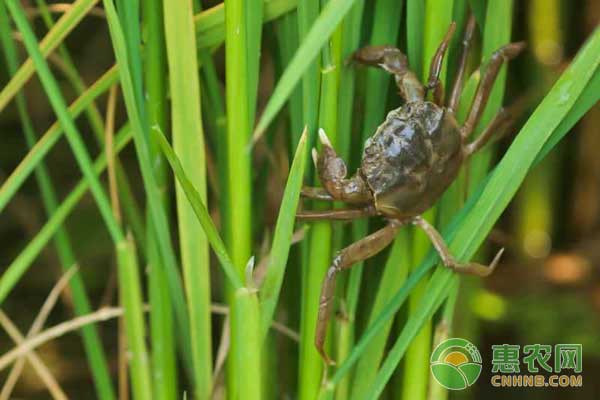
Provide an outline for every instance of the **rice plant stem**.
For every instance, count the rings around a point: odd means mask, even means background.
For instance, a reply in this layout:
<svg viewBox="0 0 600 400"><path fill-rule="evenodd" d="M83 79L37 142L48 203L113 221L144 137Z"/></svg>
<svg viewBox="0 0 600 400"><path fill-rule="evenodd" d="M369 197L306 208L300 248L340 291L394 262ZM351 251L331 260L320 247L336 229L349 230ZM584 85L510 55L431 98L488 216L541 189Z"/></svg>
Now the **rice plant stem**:
<svg viewBox="0 0 600 400"><path fill-rule="evenodd" d="M148 274L149 283L150 323L152 346L152 355L153 393L158 398L177 398L177 366L175 348L174 320L171 311L173 306L169 295L168 278L158 248L156 236L148 229L146 237L148 251L147 255L150 266ZM159 0L144 0L142 5L143 25L145 34L144 73L146 93L145 100L149 129L165 129L167 118L167 84L164 78L167 72L163 20L163 2ZM169 209L168 178L166 164L159 147L150 136L149 141L150 157L154 175L161 195L161 202L165 210ZM152 215L148 210L146 214L147 226L153 226Z"/></svg>
<svg viewBox="0 0 600 400"><path fill-rule="evenodd" d="M197 72L198 66L195 54L196 42L194 32L192 0L178 0L164 3L164 12L171 101L173 147L190 181L199 193L203 203L207 205L206 186L206 171L204 135L202 124L200 86ZM185 291L187 295L192 345L192 356L194 369L195 397L199 399L208 398L212 392L212 354L210 304L210 264L208 244L205 232L196 217L180 184L176 185L179 238Z"/></svg>

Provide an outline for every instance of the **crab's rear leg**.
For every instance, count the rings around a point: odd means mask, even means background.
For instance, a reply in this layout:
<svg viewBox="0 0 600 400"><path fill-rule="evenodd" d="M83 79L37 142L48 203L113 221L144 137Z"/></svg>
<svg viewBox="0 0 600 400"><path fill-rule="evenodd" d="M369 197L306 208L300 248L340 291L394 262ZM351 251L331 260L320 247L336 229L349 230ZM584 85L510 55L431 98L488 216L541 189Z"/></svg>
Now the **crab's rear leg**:
<svg viewBox="0 0 600 400"><path fill-rule="evenodd" d="M493 53L482 77L480 82L468 116L461 130L461 134L463 138L467 138L475 128L480 119L488 100L493 87L494 82L497 77L503 63L517 56L525 47L525 42L516 42L506 45Z"/></svg>
<svg viewBox="0 0 600 400"><path fill-rule="evenodd" d="M473 13L469 17L465 30L462 43L463 48L454 84L448 105L448 109L453 113L457 110L460 97L462 92L464 79L465 77L467 66L467 61L472 40L476 26L476 21Z"/></svg>
<svg viewBox="0 0 600 400"><path fill-rule="evenodd" d="M320 297L318 316L316 328L315 343L316 348L326 363L333 364L333 362L328 356L324 349L324 344L326 336L328 323L331 316L337 274L344 269L348 269L356 263L364 260L375 255L381 251L391 243L402 223L398 221L391 221L387 226L360 240L350 245L342 250L337 254L328 270L322 285Z"/></svg>
<svg viewBox="0 0 600 400"><path fill-rule="evenodd" d="M407 58L398 48L391 46L366 46L356 51L352 56L352 61L366 65L379 67L394 75L396 83L404 100L408 102L424 100L424 86L419 81L417 76L409 68Z"/></svg>
<svg viewBox="0 0 600 400"><path fill-rule="evenodd" d="M440 44L431 62L429 76L425 91L425 98L428 90L433 90L434 101L437 105L442 106L444 105L444 90L443 85L439 78L441 71L443 60L447 50L449 43L456 28L456 23L452 22L443 40Z"/></svg>
<svg viewBox="0 0 600 400"><path fill-rule="evenodd" d="M494 118L477 138L464 146L464 152L467 157L475 153L488 143L493 136L500 137L506 132L507 132L517 119L518 116L521 115L527 103L528 99L524 98L505 108L501 108Z"/></svg>
<svg viewBox="0 0 600 400"><path fill-rule="evenodd" d="M504 250L503 248L497 253L489 267L476 263L460 263L453 257L446 245L442 237L437 230L424 219L419 216L412 220L413 224L421 228L427 235L440 256L444 265L449 268L457 272L480 276L488 276L494 271Z"/></svg>

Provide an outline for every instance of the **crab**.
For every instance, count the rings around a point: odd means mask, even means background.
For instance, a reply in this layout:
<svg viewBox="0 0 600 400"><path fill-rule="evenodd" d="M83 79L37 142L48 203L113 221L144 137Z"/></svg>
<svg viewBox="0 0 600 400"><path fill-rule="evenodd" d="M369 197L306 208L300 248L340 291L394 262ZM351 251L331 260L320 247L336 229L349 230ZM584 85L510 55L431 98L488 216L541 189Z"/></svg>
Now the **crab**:
<svg viewBox="0 0 600 400"><path fill-rule="evenodd" d="M353 53L352 62L379 67L392 74L404 102L402 106L389 112L385 120L365 143L360 166L354 175L347 177L347 165L336 153L325 132L320 128L321 153L313 149L312 154L322 187L303 187L302 196L313 199L344 202L351 208L316 211L299 211L296 217L302 220L353 220L359 218L379 216L388 221L384 227L339 251L332 261L322 284L315 338L316 349L327 364L334 364L323 349L328 323L331 316L337 274L380 252L390 244L401 226L411 224L421 228L431 241L445 266L457 272L485 276L491 274L497 265L503 250L498 252L488 267L472 262L462 263L453 258L440 233L420 215L430 208L456 178L463 163L486 144L493 135L510 124L514 118L509 108L501 110L477 138L469 142L468 138L478 124L501 66L519 54L526 45L522 42L510 43L493 53L482 75L468 115L462 125L457 122L456 111L463 84L468 52L475 27L475 20L471 15L465 30L462 53L455 82L448 103L444 105L444 91L439 77L444 56L456 26L453 22L433 57L427 84L423 86L408 66L407 58L398 48L390 46L367 46ZM429 90L434 101L426 101Z"/></svg>

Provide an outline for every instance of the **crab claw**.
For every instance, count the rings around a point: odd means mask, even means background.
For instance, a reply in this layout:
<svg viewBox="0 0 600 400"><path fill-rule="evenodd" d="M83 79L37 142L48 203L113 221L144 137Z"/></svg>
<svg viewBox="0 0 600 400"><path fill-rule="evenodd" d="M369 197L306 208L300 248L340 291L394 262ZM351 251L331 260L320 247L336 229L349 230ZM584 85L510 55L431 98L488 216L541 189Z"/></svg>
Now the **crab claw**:
<svg viewBox="0 0 600 400"><path fill-rule="evenodd" d="M316 169L317 167L318 169L318 153L316 149L314 148L313 148L311 153L313 162Z"/></svg>
<svg viewBox="0 0 600 400"><path fill-rule="evenodd" d="M333 147L330 140L329 139L325 132L322 128L319 128L319 132L318 130L320 142L323 144L321 145L327 146L332 148Z"/></svg>

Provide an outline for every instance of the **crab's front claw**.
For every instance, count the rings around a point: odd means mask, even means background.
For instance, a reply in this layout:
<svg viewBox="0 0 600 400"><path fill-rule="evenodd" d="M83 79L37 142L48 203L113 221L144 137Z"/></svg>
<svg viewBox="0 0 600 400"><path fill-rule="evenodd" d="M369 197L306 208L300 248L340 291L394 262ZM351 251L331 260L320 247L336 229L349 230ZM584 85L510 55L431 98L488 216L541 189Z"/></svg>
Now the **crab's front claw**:
<svg viewBox="0 0 600 400"><path fill-rule="evenodd" d="M337 154L333 147L331 142L323 129L319 129L319 138L322 145L321 152L313 151L313 162L316 157L316 167L320 178L324 186L327 187L330 182L337 182L345 178L347 174L347 168L345 163Z"/></svg>

